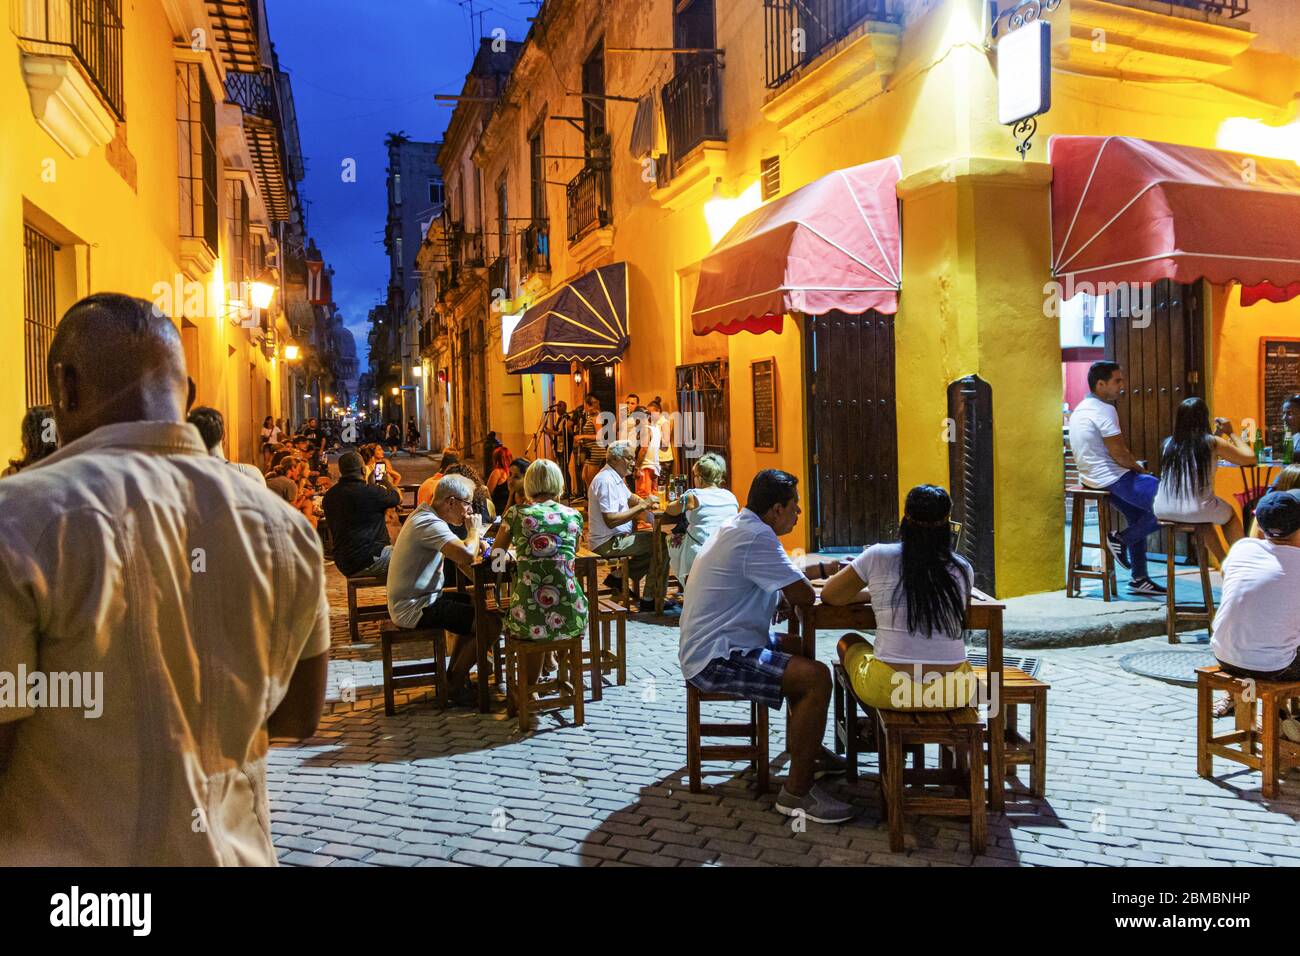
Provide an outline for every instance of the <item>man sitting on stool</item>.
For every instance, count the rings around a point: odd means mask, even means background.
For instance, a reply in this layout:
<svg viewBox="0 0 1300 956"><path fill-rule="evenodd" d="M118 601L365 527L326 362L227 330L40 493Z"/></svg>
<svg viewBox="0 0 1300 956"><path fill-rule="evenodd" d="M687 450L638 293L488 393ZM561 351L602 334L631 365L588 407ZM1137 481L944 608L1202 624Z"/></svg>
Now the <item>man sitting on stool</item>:
<svg viewBox="0 0 1300 956"><path fill-rule="evenodd" d="M625 480L633 468L636 450L632 442L618 441L608 447L606 465L593 477L588 490L588 516L590 548L603 558L630 558L629 569L633 593L640 597L640 582L649 571L652 549L652 531L635 529L636 518L645 513L652 512L658 499L643 500L628 489ZM654 601L645 597L640 603L641 611L654 610ZM611 575L604 582L612 587L621 587L621 579Z"/></svg>
<svg viewBox="0 0 1300 956"><path fill-rule="evenodd" d="M467 686L468 674L477 659L475 640L475 607L468 595L444 592L444 558L451 560L470 575L479 550L482 520L471 508L475 485L462 475L446 475L438 482L432 502L419 505L403 524L389 561L387 591L389 615L394 624L404 629L439 628L453 635L449 640L448 684L451 701L462 706L474 706L474 695ZM494 645L500 633L500 620L492 614L485 636L488 648ZM463 525L469 533L463 542L448 526ZM480 682L489 675L479 674Z"/></svg>
<svg viewBox="0 0 1300 956"><path fill-rule="evenodd" d="M375 485L365 481L365 462L357 452L350 451L343 454L338 461L340 481L323 495L323 506L333 540L333 556L337 569L346 576L362 575L384 577L387 573L392 547L386 520L388 510L400 506L401 494L385 473Z"/></svg>
<svg viewBox="0 0 1300 956"><path fill-rule="evenodd" d="M1069 420L1069 442L1082 484L1088 488L1109 491L1110 499L1126 518L1127 526L1123 532L1111 532L1104 544L1124 568L1132 570L1128 590L1135 594L1164 595L1166 589L1151 580L1148 573L1146 538L1160 528L1152 507L1160 482L1147 472L1129 449L1123 437L1115 404L1126 386L1123 370L1114 362L1100 361L1092 364L1087 377L1091 393L1077 405Z"/></svg>

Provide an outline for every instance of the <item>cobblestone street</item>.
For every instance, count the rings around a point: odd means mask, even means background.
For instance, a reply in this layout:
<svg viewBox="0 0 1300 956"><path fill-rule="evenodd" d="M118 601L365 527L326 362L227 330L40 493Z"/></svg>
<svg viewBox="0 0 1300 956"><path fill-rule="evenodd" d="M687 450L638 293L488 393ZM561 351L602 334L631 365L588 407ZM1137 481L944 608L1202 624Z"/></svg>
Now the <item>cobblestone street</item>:
<svg viewBox="0 0 1300 956"><path fill-rule="evenodd" d="M1050 683L1047 800L1034 800L1017 781L1004 816L992 816L988 853L972 859L964 820L909 819L905 853L890 854L872 756L858 785L836 784L835 792L863 807L859 819L838 828L811 824L798 833L773 808L774 793L755 798L741 765L706 767L706 792L692 796L685 785L685 692L676 661L676 629L635 620L628 629L631 664L627 686L607 688L602 702L588 704L583 728L544 714L535 733L524 737L502 710L489 716L466 710L438 711L422 691L398 698L398 714L384 716L378 643L348 644L343 580L329 567L334 639L329 708L318 737L298 747L273 750L270 767L273 828L281 862L290 865L827 865L1006 866L1291 864L1300 861L1300 801L1292 793L1266 804L1259 794L1259 774L1217 761L1218 782L1196 777L1194 747L1194 690L1126 673L1117 660L1135 651L1166 649L1164 638L1115 645L1043 651L1040 678ZM838 634L821 634L817 656L830 661ZM785 720L773 717L773 760L782 747Z"/></svg>

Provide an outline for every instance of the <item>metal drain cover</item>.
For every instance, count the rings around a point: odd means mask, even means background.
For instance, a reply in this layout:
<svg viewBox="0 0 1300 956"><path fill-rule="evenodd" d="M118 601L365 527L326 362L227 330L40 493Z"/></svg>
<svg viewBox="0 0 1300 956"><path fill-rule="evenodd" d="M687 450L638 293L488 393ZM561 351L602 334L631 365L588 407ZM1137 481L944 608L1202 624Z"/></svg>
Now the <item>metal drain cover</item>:
<svg viewBox="0 0 1300 956"><path fill-rule="evenodd" d="M1196 686L1195 668L1217 664L1217 660L1209 649L1199 650L1176 650L1141 652L1122 657L1118 662L1125 671L1138 675L1185 686Z"/></svg>

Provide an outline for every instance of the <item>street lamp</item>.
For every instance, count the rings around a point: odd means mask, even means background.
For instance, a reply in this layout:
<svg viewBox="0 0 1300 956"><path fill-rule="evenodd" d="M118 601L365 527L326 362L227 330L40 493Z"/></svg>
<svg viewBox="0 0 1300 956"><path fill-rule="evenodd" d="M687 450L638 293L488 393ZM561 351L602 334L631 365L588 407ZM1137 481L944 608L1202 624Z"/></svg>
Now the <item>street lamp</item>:
<svg viewBox="0 0 1300 956"><path fill-rule="evenodd" d="M391 394L395 397L399 395L400 387L394 386L391 390Z"/></svg>
<svg viewBox="0 0 1300 956"><path fill-rule="evenodd" d="M296 344L289 343L291 344L286 344L284 352L286 361L292 362L297 361L300 357L300 347Z"/></svg>
<svg viewBox="0 0 1300 956"><path fill-rule="evenodd" d="M268 272L264 272L251 282L249 288L251 301L254 307L261 310L269 309L272 303L275 291L275 285L270 281L271 277Z"/></svg>

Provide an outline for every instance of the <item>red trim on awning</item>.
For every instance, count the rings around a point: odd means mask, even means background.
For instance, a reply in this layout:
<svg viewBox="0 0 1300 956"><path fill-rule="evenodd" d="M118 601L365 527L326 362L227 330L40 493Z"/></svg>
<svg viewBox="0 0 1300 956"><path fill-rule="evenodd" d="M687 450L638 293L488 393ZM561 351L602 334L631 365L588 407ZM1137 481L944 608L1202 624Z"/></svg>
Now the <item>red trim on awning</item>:
<svg viewBox="0 0 1300 956"><path fill-rule="evenodd" d="M1053 136L1049 141L1049 159L1053 167L1052 195L1053 275L1074 283L1152 282L1167 278L1183 284L1203 278L1218 284L1237 282L1252 289L1250 301L1266 298L1279 302L1300 292L1300 167L1289 161L1122 137Z"/></svg>
<svg viewBox="0 0 1300 956"><path fill-rule="evenodd" d="M703 261L692 316L694 334L780 331L785 313L797 312L818 315L834 310L857 314L873 309L890 315L897 312L901 272L901 236L896 188L902 166L899 157L890 158L835 171L742 217Z"/></svg>

